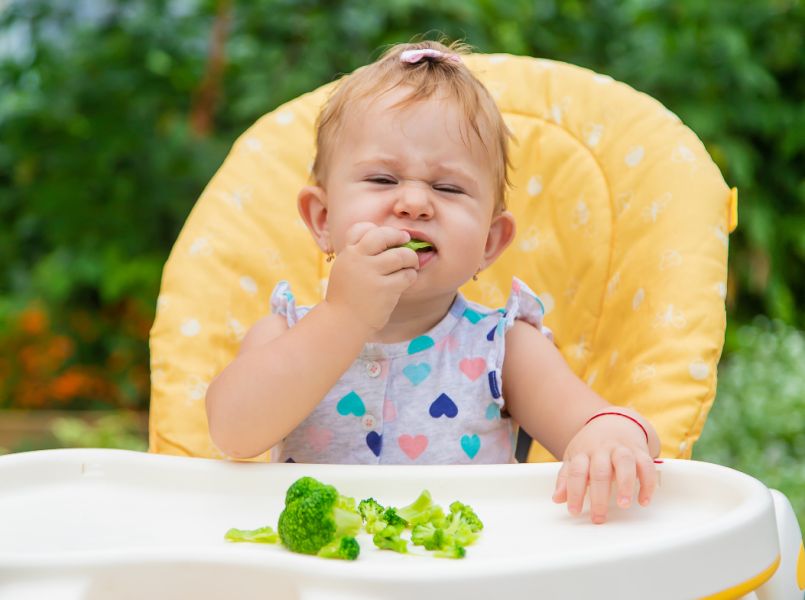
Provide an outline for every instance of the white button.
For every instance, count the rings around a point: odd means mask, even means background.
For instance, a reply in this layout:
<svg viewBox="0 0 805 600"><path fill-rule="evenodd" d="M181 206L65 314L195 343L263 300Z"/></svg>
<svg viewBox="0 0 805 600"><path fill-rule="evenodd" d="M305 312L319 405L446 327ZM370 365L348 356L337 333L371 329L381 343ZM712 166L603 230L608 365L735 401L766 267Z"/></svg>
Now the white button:
<svg viewBox="0 0 805 600"><path fill-rule="evenodd" d="M362 418L361 422L365 430L373 430L375 427L376 421L374 416L370 414L365 414Z"/></svg>
<svg viewBox="0 0 805 600"><path fill-rule="evenodd" d="M376 361L369 361L366 366L366 370L369 377L374 378L378 377L382 371L380 363Z"/></svg>

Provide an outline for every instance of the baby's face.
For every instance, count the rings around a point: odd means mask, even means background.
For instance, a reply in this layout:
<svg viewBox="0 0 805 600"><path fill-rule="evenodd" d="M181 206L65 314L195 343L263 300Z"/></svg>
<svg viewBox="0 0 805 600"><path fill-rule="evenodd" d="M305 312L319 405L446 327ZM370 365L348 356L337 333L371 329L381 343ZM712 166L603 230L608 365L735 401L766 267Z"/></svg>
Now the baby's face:
<svg viewBox="0 0 805 600"><path fill-rule="evenodd" d="M466 282L483 264L484 250L493 216L495 193L488 155L454 103L433 98L398 109L391 107L407 96L406 90L396 90L379 98L364 102L356 114L350 115L330 152L327 178L324 183L328 212L327 217L331 243L337 254L344 246L345 231L356 222L368 221L380 226L389 226L408 231L412 237L432 242L436 252L420 259L421 267L418 279L409 292L450 292Z"/></svg>

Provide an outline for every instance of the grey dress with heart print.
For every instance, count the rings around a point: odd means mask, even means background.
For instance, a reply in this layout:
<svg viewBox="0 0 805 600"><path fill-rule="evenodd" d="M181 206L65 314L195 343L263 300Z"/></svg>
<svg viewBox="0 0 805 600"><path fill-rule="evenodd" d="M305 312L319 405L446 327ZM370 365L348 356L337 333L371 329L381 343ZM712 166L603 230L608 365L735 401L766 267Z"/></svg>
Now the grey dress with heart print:
<svg viewBox="0 0 805 600"><path fill-rule="evenodd" d="M505 350L505 335L516 319L523 319L550 337L550 331L542 325L544 308L537 296L519 279L515 278L505 308L492 309L467 301L459 291L445 317L427 332L411 340L399 343L367 343L358 357L312 412L281 442L271 451L271 462L366 464L468 464L513 462L513 430L511 419L500 413L504 405L501 376ZM286 316L288 325L292 328L311 308L298 306L287 282L280 281L271 295L272 313Z"/></svg>

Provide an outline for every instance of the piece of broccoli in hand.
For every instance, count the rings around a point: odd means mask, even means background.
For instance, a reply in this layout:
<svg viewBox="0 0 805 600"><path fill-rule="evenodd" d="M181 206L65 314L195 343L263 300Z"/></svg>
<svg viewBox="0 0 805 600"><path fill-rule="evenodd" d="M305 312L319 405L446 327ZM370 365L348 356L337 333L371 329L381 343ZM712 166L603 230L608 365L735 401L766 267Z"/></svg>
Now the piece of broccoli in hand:
<svg viewBox="0 0 805 600"><path fill-rule="evenodd" d="M444 510L438 505L433 503L432 496L428 490L423 490L418 498L408 505L397 509L397 515L406 521L412 527L432 521L436 523L444 517Z"/></svg>
<svg viewBox="0 0 805 600"><path fill-rule="evenodd" d="M279 517L278 532L282 542L290 551L306 554L316 554L323 547L343 537L353 537L360 531L362 524L361 516L356 507L354 499L340 495L335 487L320 482L310 477L303 477L290 486L286 495L286 505Z"/></svg>
<svg viewBox="0 0 805 600"><path fill-rule="evenodd" d="M358 558L360 551L360 547L356 539L351 536L344 536L324 546L317 552L317 556L330 559L354 560Z"/></svg>
<svg viewBox="0 0 805 600"><path fill-rule="evenodd" d="M225 539L232 542L249 542L256 543L273 544L278 541L278 536L274 529L268 526L250 530L246 530L235 528L229 529L225 534Z"/></svg>
<svg viewBox="0 0 805 600"><path fill-rule="evenodd" d="M385 549L400 553L407 553L407 541L400 537L405 528L404 526L396 525L387 525L384 529L374 534L373 541L376 546L381 549Z"/></svg>
<svg viewBox="0 0 805 600"><path fill-rule="evenodd" d="M411 239L410 241L400 246L411 249L415 251L426 249L432 249L433 245L429 242L424 241L416 239Z"/></svg>

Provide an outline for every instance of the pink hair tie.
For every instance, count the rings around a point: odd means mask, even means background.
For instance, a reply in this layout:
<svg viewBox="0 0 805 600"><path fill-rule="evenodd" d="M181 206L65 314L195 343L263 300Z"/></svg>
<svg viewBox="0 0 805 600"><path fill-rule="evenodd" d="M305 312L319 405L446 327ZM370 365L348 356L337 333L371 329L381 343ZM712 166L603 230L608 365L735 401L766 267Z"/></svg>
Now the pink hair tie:
<svg viewBox="0 0 805 600"><path fill-rule="evenodd" d="M400 61L405 63L414 64L419 62L425 58L431 58L439 60L444 60L458 63L462 63L459 56L455 54L449 54L435 49L427 48L415 49L403 51L400 55Z"/></svg>

